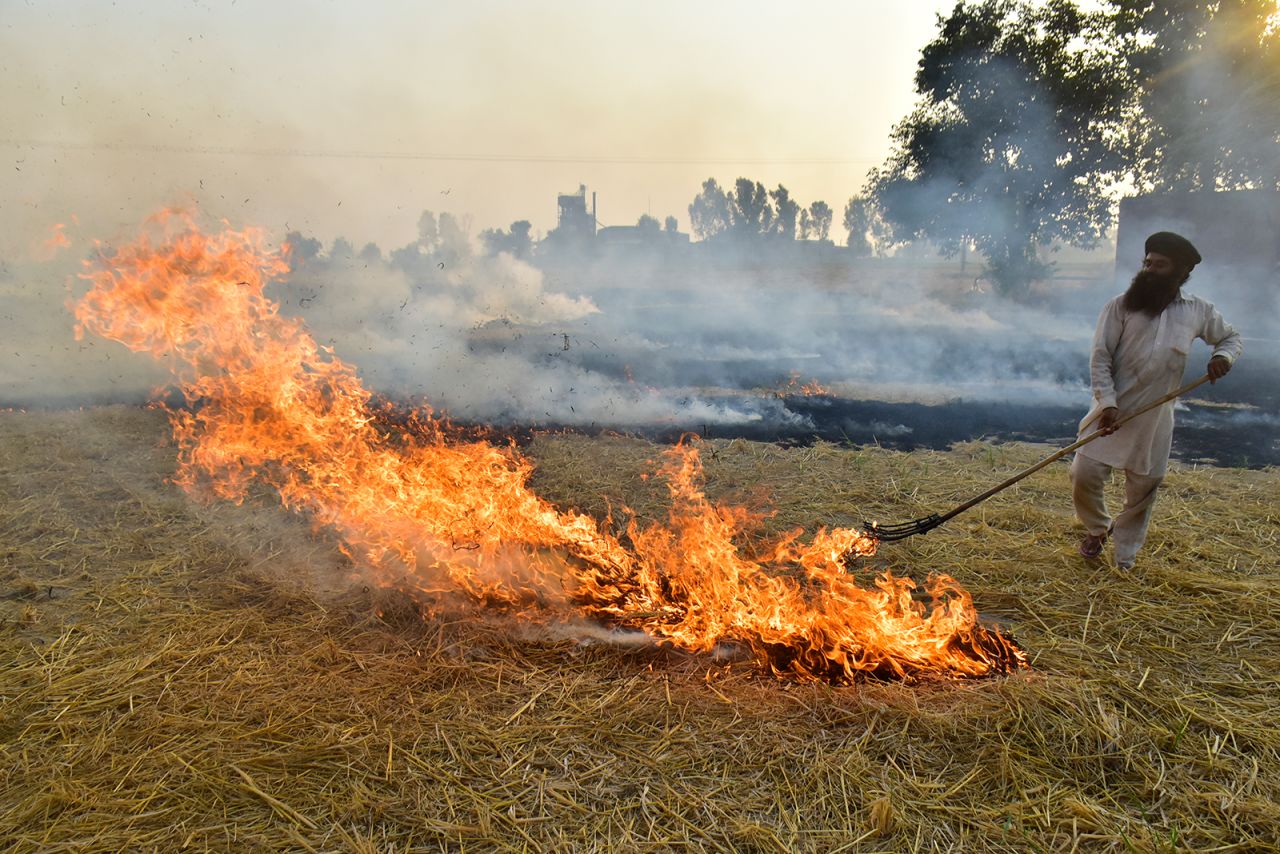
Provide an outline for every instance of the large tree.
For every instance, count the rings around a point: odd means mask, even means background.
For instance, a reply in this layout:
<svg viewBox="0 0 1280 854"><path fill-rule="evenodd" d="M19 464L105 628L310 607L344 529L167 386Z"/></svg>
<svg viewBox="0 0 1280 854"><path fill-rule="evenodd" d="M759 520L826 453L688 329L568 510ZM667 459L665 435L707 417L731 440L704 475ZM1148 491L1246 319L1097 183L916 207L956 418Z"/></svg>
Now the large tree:
<svg viewBox="0 0 1280 854"><path fill-rule="evenodd" d="M921 54L915 83L920 99L915 110L892 131L893 151L886 165L873 172L868 187L896 240L929 238L950 254L971 240L987 258L989 274L1001 292L1014 293L1046 271L1037 247L1058 240L1086 246L1098 241L1111 221L1109 191L1126 167L1123 124L1129 87L1125 65L1117 60L1111 17L1104 11L1085 12L1070 0L1035 4L1021 0L988 0L976 3L958 3Z"/></svg>
<svg viewBox="0 0 1280 854"><path fill-rule="evenodd" d="M1280 37L1276 0L1111 0L1110 5L1122 56L1137 82L1131 113L1131 133L1136 146L1133 171L1137 185L1153 190L1205 190L1280 187Z"/></svg>

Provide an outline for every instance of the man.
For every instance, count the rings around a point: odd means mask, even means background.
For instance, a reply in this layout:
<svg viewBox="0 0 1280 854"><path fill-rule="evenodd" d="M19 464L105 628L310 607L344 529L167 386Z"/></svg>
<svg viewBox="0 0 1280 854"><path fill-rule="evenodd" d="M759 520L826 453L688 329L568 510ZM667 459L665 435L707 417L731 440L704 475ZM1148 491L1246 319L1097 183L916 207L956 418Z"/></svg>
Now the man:
<svg viewBox="0 0 1280 854"><path fill-rule="evenodd" d="M1109 534L1114 537L1114 559L1119 568L1131 569L1145 539L1157 489L1166 474L1174 421L1172 400L1116 428L1115 423L1121 413L1134 412L1179 387L1193 339L1200 338L1215 348L1206 369L1213 383L1225 376L1242 350L1242 339L1209 302L1180 292L1201 257L1189 240L1171 232L1159 232L1146 239L1144 264L1124 294L1114 298L1103 308L1095 331L1090 364L1094 406L1080 424L1080 434L1100 428L1105 434L1077 451L1071 470L1075 512L1087 531L1079 547L1080 555L1091 559L1100 556ZM1125 508L1114 520L1108 515L1104 500L1104 486L1114 468L1125 470Z"/></svg>

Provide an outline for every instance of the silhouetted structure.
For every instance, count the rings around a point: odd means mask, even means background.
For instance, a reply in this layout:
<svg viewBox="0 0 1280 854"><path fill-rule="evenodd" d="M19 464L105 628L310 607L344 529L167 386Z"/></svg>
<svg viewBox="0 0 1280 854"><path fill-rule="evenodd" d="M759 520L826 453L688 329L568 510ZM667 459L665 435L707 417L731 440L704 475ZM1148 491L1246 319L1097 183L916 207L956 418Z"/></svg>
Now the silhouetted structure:
<svg viewBox="0 0 1280 854"><path fill-rule="evenodd" d="M589 240L596 235L596 200L594 191L592 195L591 211L586 210L586 185L580 185L576 193L560 194L557 199L558 211L557 232L563 238L569 241Z"/></svg>

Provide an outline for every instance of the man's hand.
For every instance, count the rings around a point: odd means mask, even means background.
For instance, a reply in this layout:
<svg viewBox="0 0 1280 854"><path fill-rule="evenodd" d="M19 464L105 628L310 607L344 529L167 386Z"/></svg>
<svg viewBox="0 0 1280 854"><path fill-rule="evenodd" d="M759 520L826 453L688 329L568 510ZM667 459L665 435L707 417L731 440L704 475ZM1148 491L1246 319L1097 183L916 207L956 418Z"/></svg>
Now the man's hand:
<svg viewBox="0 0 1280 854"><path fill-rule="evenodd" d="M1114 407L1108 407L1101 412L1098 421L1098 427L1102 432L1103 435L1109 435L1115 432L1117 428L1115 423L1118 418L1118 408Z"/></svg>
<svg viewBox="0 0 1280 854"><path fill-rule="evenodd" d="M1216 356L1211 359L1208 364L1207 369L1211 384L1222 378L1231 370L1232 365L1229 359L1222 356Z"/></svg>

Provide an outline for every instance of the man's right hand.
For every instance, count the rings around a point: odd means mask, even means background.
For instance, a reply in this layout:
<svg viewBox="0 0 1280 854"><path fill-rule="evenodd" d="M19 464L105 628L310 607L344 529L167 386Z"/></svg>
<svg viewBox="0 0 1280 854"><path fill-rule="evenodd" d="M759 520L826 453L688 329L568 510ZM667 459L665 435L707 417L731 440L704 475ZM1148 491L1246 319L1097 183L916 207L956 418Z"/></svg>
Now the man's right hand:
<svg viewBox="0 0 1280 854"><path fill-rule="evenodd" d="M1102 432L1103 435L1109 435L1115 432L1117 428L1116 423L1118 419L1118 408L1114 407L1108 407L1101 412L1098 421L1098 427Z"/></svg>

